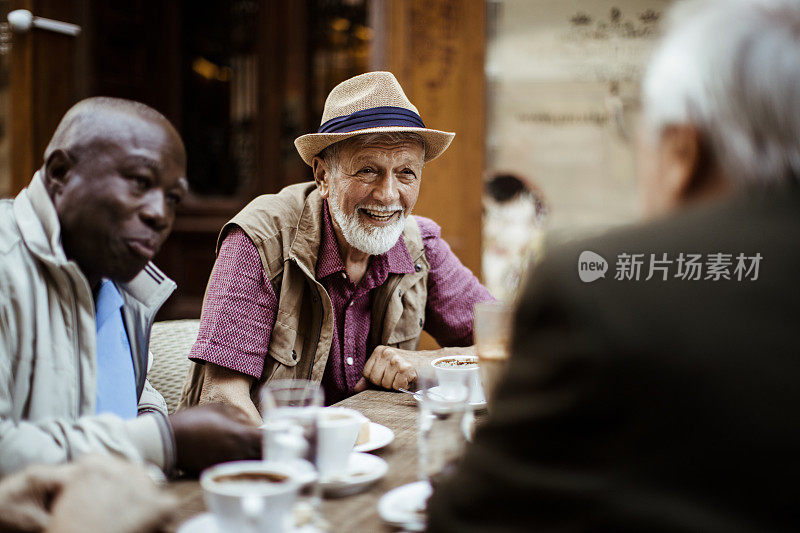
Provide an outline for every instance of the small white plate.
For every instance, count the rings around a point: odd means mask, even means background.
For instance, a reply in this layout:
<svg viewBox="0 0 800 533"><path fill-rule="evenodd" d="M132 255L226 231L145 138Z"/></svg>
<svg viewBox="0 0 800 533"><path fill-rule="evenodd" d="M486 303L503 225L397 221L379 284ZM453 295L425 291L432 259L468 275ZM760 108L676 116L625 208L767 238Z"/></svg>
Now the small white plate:
<svg viewBox="0 0 800 533"><path fill-rule="evenodd" d="M342 496L356 494L384 476L388 469L388 465L382 458L366 453L352 452L349 458L347 472L343 475L320 480L320 486L326 496Z"/></svg>
<svg viewBox="0 0 800 533"><path fill-rule="evenodd" d="M425 510L428 499L432 492L431 484L427 481L418 481L395 488L382 496L377 505L379 515L386 523L403 528L409 531L424 531L426 524Z"/></svg>
<svg viewBox="0 0 800 533"><path fill-rule="evenodd" d="M474 401L469 403L470 406L476 409L481 409L486 408L487 402L481 390L480 401ZM439 394L446 398L446 396L442 393L440 393L440 386L434 386L436 387L431 387L430 391L435 394ZM421 391L416 391L413 395L417 402L421 401Z"/></svg>
<svg viewBox="0 0 800 533"><path fill-rule="evenodd" d="M370 436L370 440L354 447L354 452L367 452L379 449L391 443L394 439L394 433L390 428L374 422L370 422L369 434Z"/></svg>
<svg viewBox="0 0 800 533"><path fill-rule="evenodd" d="M219 527L212 513L206 512L192 518L181 524L176 533L225 533ZM322 533L321 530L310 524L300 527L296 527L291 529L290 533Z"/></svg>

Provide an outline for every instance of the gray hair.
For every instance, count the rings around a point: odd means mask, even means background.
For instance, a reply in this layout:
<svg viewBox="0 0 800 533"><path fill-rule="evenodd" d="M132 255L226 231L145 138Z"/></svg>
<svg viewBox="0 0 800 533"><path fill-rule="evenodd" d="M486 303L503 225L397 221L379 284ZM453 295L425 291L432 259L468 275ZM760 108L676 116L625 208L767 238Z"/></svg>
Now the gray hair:
<svg viewBox="0 0 800 533"><path fill-rule="evenodd" d="M714 156L722 171L739 185L772 183L800 178L800 3L796 0L712 0L680 4L672 10L669 30L654 54L643 84L646 123L656 134L668 126L688 123L696 126L706 135Z"/></svg>
<svg viewBox="0 0 800 533"><path fill-rule="evenodd" d="M320 152L319 156L326 164L332 173L336 173L340 170L341 164L341 153L344 148L352 146L359 148L363 148L369 145L378 143L393 144L400 144L406 142L416 143L424 149L427 147L422 136L413 132L377 132L357 135L330 145Z"/></svg>

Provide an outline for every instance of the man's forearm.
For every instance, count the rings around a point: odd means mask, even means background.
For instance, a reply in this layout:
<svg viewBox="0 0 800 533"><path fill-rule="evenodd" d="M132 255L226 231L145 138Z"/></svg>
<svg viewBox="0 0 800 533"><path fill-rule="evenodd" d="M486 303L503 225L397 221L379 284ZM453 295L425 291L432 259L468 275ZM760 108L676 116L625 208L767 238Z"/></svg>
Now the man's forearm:
<svg viewBox="0 0 800 533"><path fill-rule="evenodd" d="M260 414L250 395L250 390L256 378L212 363L206 363L204 379L199 404L222 403L237 407L246 415L248 420L254 425L259 425L263 422Z"/></svg>

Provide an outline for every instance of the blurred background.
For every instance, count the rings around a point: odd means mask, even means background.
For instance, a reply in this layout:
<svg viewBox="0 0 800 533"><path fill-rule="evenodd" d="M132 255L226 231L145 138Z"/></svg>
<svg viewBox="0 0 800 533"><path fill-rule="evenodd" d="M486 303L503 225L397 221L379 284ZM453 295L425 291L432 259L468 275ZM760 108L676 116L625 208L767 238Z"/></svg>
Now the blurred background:
<svg viewBox="0 0 800 533"><path fill-rule="evenodd" d="M396 75L428 127L458 132L450 150L425 168L421 195L415 213L433 218L460 259L497 294L511 298L525 257L537 253L542 230L565 235L600 230L635 219L637 206L632 139L639 110L639 82L669 0L171 0L0 0L0 21L14 9L28 9L33 15L78 24L82 32L75 37L37 28L16 33L4 22L0 27L0 197L15 197L40 165L43 151L62 114L79 99L100 94L144 101L166 115L182 133L188 152L188 178L193 192L180 208L173 234L155 261L180 287L160 312L159 319L198 317L220 227L252 198L313 177L292 146L294 137L317 130L327 92L344 79L369 70L390 70Z"/></svg>

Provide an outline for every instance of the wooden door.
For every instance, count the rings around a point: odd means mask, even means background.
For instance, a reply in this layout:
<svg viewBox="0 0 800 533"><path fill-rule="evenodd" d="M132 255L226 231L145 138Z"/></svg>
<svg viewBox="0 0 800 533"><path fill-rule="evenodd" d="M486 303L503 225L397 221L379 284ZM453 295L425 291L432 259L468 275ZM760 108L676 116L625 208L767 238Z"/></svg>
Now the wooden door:
<svg viewBox="0 0 800 533"><path fill-rule="evenodd" d="M10 95L11 188L10 193L14 195L27 185L36 169L41 166L44 150L60 118L76 99L81 91L78 74L82 67L82 38L34 28L26 33L16 33L12 35L9 85ZM10 9L27 9L35 15L82 25L83 1L65 2L58 0L14 0L8 3Z"/></svg>

